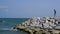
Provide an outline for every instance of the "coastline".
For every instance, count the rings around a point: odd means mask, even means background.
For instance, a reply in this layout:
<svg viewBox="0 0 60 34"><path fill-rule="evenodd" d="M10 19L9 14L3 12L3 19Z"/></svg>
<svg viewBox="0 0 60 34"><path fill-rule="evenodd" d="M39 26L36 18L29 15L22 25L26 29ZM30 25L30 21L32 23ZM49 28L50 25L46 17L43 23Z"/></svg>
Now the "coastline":
<svg viewBox="0 0 60 34"><path fill-rule="evenodd" d="M55 34L59 34L60 32L58 28L56 24L57 24L58 24L58 21L55 21L55 19L50 17L51 18L44 17L46 18L34 17L26 21L21 24L18 24L16 27L17 30L20 31L24 31L29 33L30 34L43 34L43 33L47 34L51 34L51 33ZM55 24L53 23L57 23ZM57 27L57 28L56 29L56 27Z"/></svg>

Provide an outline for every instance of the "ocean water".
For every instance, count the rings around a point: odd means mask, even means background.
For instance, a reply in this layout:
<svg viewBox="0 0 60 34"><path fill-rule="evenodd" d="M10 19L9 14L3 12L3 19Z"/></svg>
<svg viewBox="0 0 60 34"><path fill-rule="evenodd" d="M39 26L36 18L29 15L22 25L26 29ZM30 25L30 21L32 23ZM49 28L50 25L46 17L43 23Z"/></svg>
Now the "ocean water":
<svg viewBox="0 0 60 34"><path fill-rule="evenodd" d="M25 21L29 19L30 18L0 18L0 34L29 34L25 32L12 30L11 28L17 26L15 25L20 24Z"/></svg>

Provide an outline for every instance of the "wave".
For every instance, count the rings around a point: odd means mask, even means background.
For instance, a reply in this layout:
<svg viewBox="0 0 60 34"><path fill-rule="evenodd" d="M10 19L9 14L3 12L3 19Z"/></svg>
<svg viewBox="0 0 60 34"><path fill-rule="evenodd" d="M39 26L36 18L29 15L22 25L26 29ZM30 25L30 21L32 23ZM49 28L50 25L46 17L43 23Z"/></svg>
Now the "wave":
<svg viewBox="0 0 60 34"><path fill-rule="evenodd" d="M17 31L17 29L13 29L13 27L9 28L0 28L0 30L6 30L13 31Z"/></svg>

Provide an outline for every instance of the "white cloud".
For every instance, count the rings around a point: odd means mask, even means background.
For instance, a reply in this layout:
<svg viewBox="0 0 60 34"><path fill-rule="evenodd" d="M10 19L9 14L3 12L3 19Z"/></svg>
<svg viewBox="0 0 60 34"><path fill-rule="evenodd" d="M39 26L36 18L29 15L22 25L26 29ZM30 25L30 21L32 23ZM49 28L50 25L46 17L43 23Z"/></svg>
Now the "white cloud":
<svg viewBox="0 0 60 34"><path fill-rule="evenodd" d="M8 6L2 6L1 4L0 9L3 8L8 8Z"/></svg>
<svg viewBox="0 0 60 34"><path fill-rule="evenodd" d="M1 5L0 7L0 11L3 11L8 12L8 6L5 6Z"/></svg>

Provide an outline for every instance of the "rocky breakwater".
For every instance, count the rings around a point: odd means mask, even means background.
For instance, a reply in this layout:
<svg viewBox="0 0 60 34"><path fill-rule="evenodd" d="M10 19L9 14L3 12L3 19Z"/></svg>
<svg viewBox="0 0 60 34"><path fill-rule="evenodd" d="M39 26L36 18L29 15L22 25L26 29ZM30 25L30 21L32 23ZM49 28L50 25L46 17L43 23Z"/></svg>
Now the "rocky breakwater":
<svg viewBox="0 0 60 34"><path fill-rule="evenodd" d="M18 30L18 31L22 31L21 30L29 33L30 34L52 34L54 32L55 34L55 30L58 31L54 28L58 25L58 21L53 18L45 17L39 18L41 17L32 17L34 18L30 18L30 19L26 21L21 24L19 24L14 28ZM57 28L58 28L58 27L57 26Z"/></svg>

